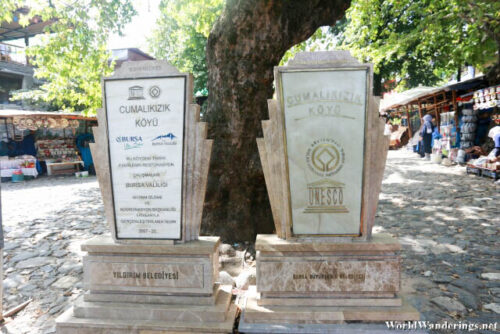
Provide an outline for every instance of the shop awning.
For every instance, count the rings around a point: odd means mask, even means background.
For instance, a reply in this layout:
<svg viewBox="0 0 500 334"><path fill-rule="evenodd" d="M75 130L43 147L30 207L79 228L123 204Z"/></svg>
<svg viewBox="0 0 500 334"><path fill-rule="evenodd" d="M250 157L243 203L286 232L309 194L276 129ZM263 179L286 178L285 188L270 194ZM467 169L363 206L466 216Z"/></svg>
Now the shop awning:
<svg viewBox="0 0 500 334"><path fill-rule="evenodd" d="M480 76L459 82L447 83L449 84L439 87L418 87L399 93L386 94L380 104L380 110L385 111L403 106L413 102L414 104L420 99L426 98L438 93L454 91L461 92L482 87L488 85L484 76Z"/></svg>
<svg viewBox="0 0 500 334"><path fill-rule="evenodd" d="M427 87L424 86L415 88L399 93L386 94L380 103L380 109L384 111L399 106L404 105L412 101L425 96L433 94L441 90L441 87Z"/></svg>

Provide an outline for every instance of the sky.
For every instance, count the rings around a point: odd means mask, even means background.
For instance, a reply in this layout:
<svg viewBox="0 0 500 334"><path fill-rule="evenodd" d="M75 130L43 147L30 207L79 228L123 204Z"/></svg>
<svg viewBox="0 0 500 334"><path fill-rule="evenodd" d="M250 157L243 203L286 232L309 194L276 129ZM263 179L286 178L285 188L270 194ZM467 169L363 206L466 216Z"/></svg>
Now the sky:
<svg viewBox="0 0 500 334"><path fill-rule="evenodd" d="M156 21L159 16L159 4L161 0L133 0L133 4L137 14L130 23L125 26L123 35L113 34L108 41L108 49L134 48L138 48L147 53L148 53L147 41L146 38L149 37L156 24ZM24 39L15 40L9 41L10 44L18 45L24 47ZM36 36L30 39L30 44L35 45L39 42L39 38Z"/></svg>
<svg viewBox="0 0 500 334"><path fill-rule="evenodd" d="M131 22L125 26L123 37L116 34L111 36L108 41L108 45L109 49L129 48L136 47L147 53L148 51L147 40L156 23L156 21L159 15L159 11L158 7L161 0L133 0L134 9L139 13L135 16L134 16Z"/></svg>

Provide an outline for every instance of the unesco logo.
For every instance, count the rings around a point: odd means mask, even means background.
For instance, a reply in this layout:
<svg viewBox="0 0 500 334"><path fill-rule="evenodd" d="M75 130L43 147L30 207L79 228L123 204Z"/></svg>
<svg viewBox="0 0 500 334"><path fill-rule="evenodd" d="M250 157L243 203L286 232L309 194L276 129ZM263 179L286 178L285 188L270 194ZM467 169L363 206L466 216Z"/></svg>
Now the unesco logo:
<svg viewBox="0 0 500 334"><path fill-rule="evenodd" d="M158 86L154 85L156 86L151 86L149 89L149 95L153 98L157 98L159 97L161 93L161 89Z"/></svg>
<svg viewBox="0 0 500 334"><path fill-rule="evenodd" d="M325 177L334 175L342 169L345 159L345 155L344 151L336 141L330 138L324 138L313 141L306 153L306 161L310 170L319 176Z"/></svg>

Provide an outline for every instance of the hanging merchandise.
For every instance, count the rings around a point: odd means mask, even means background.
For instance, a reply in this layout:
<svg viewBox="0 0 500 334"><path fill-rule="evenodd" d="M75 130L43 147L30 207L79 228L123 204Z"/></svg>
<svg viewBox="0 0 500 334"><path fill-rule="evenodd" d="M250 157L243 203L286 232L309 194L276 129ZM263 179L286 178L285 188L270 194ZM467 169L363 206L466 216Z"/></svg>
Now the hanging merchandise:
<svg viewBox="0 0 500 334"><path fill-rule="evenodd" d="M63 118L61 119L60 119L59 123L61 128L67 128L69 125L69 121L67 119Z"/></svg>
<svg viewBox="0 0 500 334"><path fill-rule="evenodd" d="M496 85L498 86L493 86L483 89L475 91L473 95L474 103L473 110L480 110L492 108L500 105L500 85Z"/></svg>
<svg viewBox="0 0 500 334"><path fill-rule="evenodd" d="M23 131L27 129L26 124L26 120L23 118L19 119L19 120L18 124L16 128L18 129L16 130Z"/></svg>
<svg viewBox="0 0 500 334"><path fill-rule="evenodd" d="M29 118L27 119L26 120L26 126L29 130L34 131L38 130L37 129L37 125L36 127L35 122L33 119Z"/></svg>
<svg viewBox="0 0 500 334"><path fill-rule="evenodd" d="M461 124L462 124L460 130L461 130L460 147L462 149L467 149L473 147L474 145L475 134L477 126L476 121L477 123L477 115L478 111L472 108L472 102L467 102L463 104Z"/></svg>
<svg viewBox="0 0 500 334"><path fill-rule="evenodd" d="M57 128L58 126L58 122L53 118L49 118L47 119L49 126L47 127L52 128Z"/></svg>

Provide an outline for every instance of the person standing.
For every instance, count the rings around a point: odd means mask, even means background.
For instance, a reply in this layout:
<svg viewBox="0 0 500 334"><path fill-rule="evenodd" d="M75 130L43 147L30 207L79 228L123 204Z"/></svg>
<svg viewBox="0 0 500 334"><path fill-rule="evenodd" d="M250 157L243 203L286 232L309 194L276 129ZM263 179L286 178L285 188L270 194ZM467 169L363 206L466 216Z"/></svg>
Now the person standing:
<svg viewBox="0 0 500 334"><path fill-rule="evenodd" d="M434 125L432 123L432 117L429 113L423 117L423 119L424 123L421 131L420 134L422 138L423 145L424 157L428 160L430 160L430 155L432 151L432 134L434 129Z"/></svg>
<svg viewBox="0 0 500 334"><path fill-rule="evenodd" d="M387 117L386 119L384 131L384 135L386 136L390 136L392 133L392 125L390 119Z"/></svg>

